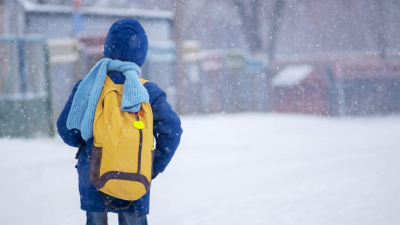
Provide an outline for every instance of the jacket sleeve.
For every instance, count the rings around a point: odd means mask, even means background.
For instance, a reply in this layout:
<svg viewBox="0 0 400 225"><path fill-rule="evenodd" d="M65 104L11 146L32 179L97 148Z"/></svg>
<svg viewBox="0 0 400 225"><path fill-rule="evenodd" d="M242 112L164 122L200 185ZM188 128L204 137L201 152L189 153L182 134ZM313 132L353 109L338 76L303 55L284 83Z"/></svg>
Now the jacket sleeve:
<svg viewBox="0 0 400 225"><path fill-rule="evenodd" d="M69 130L66 125L67 121L68 115L70 111L73 99L76 91L81 81L79 81L74 87L72 92L66 104L57 121L57 125L58 133L65 143L73 147L80 147L84 142L84 141L79 130L75 129Z"/></svg>
<svg viewBox="0 0 400 225"><path fill-rule="evenodd" d="M153 125L153 130L154 136L156 140L156 147L154 151L154 157L153 170L155 173L159 173L163 172L169 163L173 156L180 142L181 136L183 131L181 127L181 123L180 119L177 114L173 111L171 106L167 101L167 97L165 92L154 83L148 81L145 85L149 93L150 98L150 102L152 106L154 124Z"/></svg>

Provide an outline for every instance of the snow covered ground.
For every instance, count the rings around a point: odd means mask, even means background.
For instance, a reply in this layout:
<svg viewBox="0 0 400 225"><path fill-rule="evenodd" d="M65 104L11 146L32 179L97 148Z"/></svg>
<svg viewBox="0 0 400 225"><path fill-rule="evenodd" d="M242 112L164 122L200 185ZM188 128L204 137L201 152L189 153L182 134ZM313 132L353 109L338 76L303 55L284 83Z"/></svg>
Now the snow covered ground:
<svg viewBox="0 0 400 225"><path fill-rule="evenodd" d="M343 119L333 119L295 115L257 114L239 114L183 117L184 134L182 143L169 167L153 183L149 224L185 225L210 224L327 225L374 225L378 224L393 225L400 224L400 147L400 117ZM76 150L63 144L59 138L53 139L42 138L29 140L13 139L0 139L0 200L0 224L40 224L65 225L85 223L85 213L79 209L78 183L74 157ZM115 214L110 216L110 224L117 224Z"/></svg>

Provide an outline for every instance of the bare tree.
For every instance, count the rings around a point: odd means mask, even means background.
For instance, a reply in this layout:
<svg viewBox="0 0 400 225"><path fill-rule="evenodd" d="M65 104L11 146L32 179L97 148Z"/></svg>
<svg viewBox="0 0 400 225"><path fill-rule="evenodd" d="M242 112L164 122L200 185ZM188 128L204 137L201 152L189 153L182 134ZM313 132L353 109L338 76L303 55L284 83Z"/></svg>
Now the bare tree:
<svg viewBox="0 0 400 225"><path fill-rule="evenodd" d="M263 51L263 41L261 37L262 31L262 27L260 27L261 21L260 21L264 16L263 8L260 0L245 1L243 0L232 0L236 7L239 15L241 19L245 37L247 42L249 46L249 49L252 53L257 55ZM269 27L269 36L268 34L266 53L270 62L274 61L275 52L277 41L278 34L283 15L283 13L285 2L284 0L270 0L273 4L273 8L271 16L265 18L270 22Z"/></svg>
<svg viewBox="0 0 400 225"><path fill-rule="evenodd" d="M0 17L3 21L4 15L4 0L0 0ZM4 24L2 21L0 24L0 34L4 32Z"/></svg>
<svg viewBox="0 0 400 225"><path fill-rule="evenodd" d="M277 42L277 38L283 15L284 6L285 2L284 0L276 0L274 6L272 14L272 17L270 21L270 29L267 48L267 53L270 64L274 61L275 57L275 53Z"/></svg>
<svg viewBox="0 0 400 225"><path fill-rule="evenodd" d="M178 104L181 104L183 101L184 90L183 89L183 82L185 74L184 75L183 54L182 56L183 50L183 29L184 31L183 22L183 15L186 3L185 0L174 0L174 6L173 10L175 14L175 17L173 23L173 37L176 44L176 69L177 74L176 81L178 93L177 100L178 98ZM180 105L176 108L181 109Z"/></svg>
<svg viewBox="0 0 400 225"><path fill-rule="evenodd" d="M355 11L359 13L356 15L360 18L362 29L365 34L366 40L366 44L369 49L375 49L378 53L381 58L385 59L387 55L387 43L386 34L387 30L386 26L386 22L384 2L380 0L375 0L371 2L366 2L362 0L356 0ZM373 14L375 16L369 16Z"/></svg>
<svg viewBox="0 0 400 225"><path fill-rule="evenodd" d="M260 0L253 0L252 2L240 0L233 0L233 4L234 3L238 11L238 13L241 19L245 38L249 46L249 50L254 54L259 54L262 50L262 41L260 37L260 21L261 7Z"/></svg>
<svg viewBox="0 0 400 225"><path fill-rule="evenodd" d="M261 5L260 0L245 1L243 0L233 0L233 1L237 8L239 15L241 18L246 39L248 43L250 51L255 55L263 51L260 22L261 15L264 15ZM269 61L269 65L266 69L267 76L265 81L268 88L266 89L268 98L267 99L267 108L272 110L273 106L272 102L273 94L270 81L271 77L271 69L273 62L275 58L278 35L279 30L283 16L283 13L285 2L284 0L271 0L273 4L273 7L271 16L266 18L269 22L269 36L268 34L266 53Z"/></svg>
<svg viewBox="0 0 400 225"><path fill-rule="evenodd" d="M377 42L378 52L381 58L384 59L386 58L387 50L387 42L385 36L385 31L386 23L385 18L383 1L379 0L376 0L377 8L376 6L378 24L377 35Z"/></svg>

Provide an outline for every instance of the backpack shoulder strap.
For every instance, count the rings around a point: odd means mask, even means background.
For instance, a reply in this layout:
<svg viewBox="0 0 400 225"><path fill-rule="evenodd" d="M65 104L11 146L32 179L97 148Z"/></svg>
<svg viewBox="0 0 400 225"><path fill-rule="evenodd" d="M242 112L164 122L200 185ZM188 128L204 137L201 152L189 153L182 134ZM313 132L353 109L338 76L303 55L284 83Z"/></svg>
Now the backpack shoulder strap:
<svg viewBox="0 0 400 225"><path fill-rule="evenodd" d="M144 85L145 84L148 82L149 82L149 81L142 78L139 78L141 83Z"/></svg>

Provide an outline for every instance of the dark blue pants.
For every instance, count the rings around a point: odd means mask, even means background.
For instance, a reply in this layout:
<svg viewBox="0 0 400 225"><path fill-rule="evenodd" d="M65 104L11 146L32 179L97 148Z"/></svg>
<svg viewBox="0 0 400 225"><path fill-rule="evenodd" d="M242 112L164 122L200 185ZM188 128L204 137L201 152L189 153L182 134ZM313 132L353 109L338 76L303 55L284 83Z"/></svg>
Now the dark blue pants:
<svg viewBox="0 0 400 225"><path fill-rule="evenodd" d="M147 225L147 218L145 214L140 214L122 213L118 213L118 219L119 225ZM102 225L103 213L104 212L86 212L87 220L86 225Z"/></svg>

